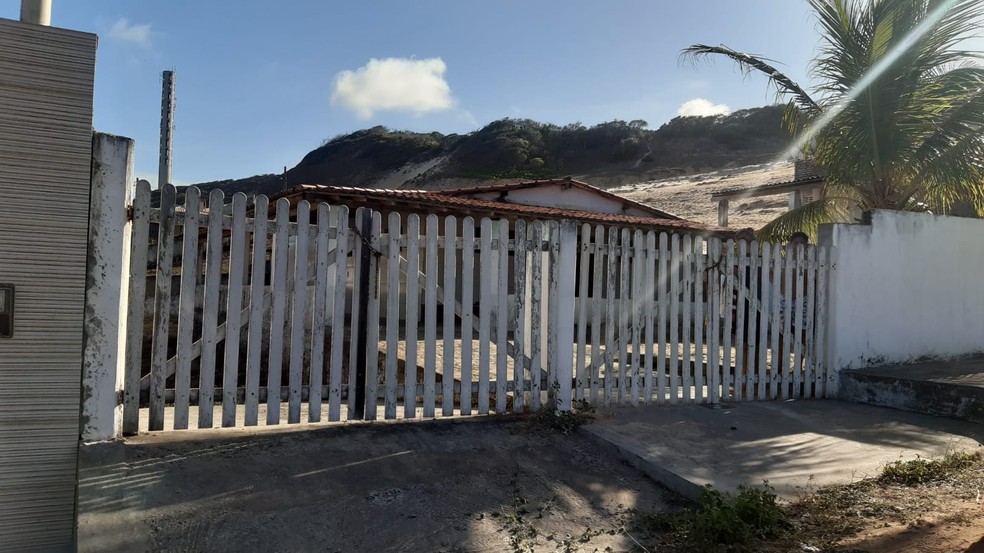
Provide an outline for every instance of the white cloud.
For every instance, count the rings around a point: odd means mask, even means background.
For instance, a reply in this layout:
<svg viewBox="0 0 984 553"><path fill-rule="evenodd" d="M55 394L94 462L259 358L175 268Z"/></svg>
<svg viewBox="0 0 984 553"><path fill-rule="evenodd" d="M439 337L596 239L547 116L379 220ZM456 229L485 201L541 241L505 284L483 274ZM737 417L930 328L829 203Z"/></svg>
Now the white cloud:
<svg viewBox="0 0 984 553"><path fill-rule="evenodd" d="M114 23L109 32L109 37L118 41L131 43L141 47L148 48L152 47L151 36L151 24L131 24L126 18L122 17Z"/></svg>
<svg viewBox="0 0 984 553"><path fill-rule="evenodd" d="M377 111L408 111L417 114L451 109L454 104L450 88L444 77L447 65L439 58L418 60L398 58L373 59L364 66L353 71L347 70L339 72L335 77L330 105L339 106L352 112L359 118L368 119Z"/></svg>
<svg viewBox="0 0 984 553"><path fill-rule="evenodd" d="M685 102L677 109L677 116L702 116L725 115L729 114L731 110L727 105L721 104L715 104L703 98L695 98Z"/></svg>

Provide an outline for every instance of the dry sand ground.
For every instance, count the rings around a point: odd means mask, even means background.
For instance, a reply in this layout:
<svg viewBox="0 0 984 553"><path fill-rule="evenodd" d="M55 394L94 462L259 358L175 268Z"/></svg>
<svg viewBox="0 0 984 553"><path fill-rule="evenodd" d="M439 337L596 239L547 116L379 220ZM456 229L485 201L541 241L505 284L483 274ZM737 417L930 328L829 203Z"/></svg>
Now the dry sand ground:
<svg viewBox="0 0 984 553"><path fill-rule="evenodd" d="M684 218L708 224L717 224L717 204L710 200L711 193L734 188L746 188L765 184L793 180L793 165L789 162L778 163L724 169L713 172L615 187L609 191L669 212ZM787 210L787 194L757 198L730 203L729 227L739 228L750 227L758 229Z"/></svg>

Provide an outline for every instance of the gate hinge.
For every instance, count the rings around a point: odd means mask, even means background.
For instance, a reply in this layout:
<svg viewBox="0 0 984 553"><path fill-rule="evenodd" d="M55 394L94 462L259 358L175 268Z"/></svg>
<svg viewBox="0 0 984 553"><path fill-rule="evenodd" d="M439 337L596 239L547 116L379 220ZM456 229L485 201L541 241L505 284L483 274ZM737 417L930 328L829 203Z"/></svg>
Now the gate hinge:
<svg viewBox="0 0 984 553"><path fill-rule="evenodd" d="M124 391L122 390L117 390L116 395L116 405L119 406L124 404Z"/></svg>
<svg viewBox="0 0 984 553"><path fill-rule="evenodd" d="M134 219L134 208L132 205L126 207L126 220L129 221L133 221Z"/></svg>

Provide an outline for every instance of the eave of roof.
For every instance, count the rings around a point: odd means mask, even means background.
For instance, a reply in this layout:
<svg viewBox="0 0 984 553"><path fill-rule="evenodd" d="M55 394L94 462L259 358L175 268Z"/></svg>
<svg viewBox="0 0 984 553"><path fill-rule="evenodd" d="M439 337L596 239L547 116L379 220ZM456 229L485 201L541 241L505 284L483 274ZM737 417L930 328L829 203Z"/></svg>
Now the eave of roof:
<svg viewBox="0 0 984 553"><path fill-rule="evenodd" d="M542 186L563 185L571 186L585 190L646 212L663 219L683 219L678 216L639 202L614 194L605 190L580 181L568 178L560 179L546 179L499 185L446 189L440 190L441 193L454 196L466 196L494 192L506 192Z"/></svg>
<svg viewBox="0 0 984 553"><path fill-rule="evenodd" d="M734 188L715 192L711 194L711 199L714 201L728 200L738 198L749 198L775 195L810 187L823 183L823 177L810 177L802 179L766 184L752 187L740 188Z"/></svg>
<svg viewBox="0 0 984 553"><path fill-rule="evenodd" d="M721 227L680 219L653 218L554 208L473 199L444 194L440 191L372 189L319 185L299 185L271 197L271 210L275 199L285 198L293 202L304 200L311 202L330 201L345 204L375 201L394 211L411 211L423 214L452 212L479 217L541 219L571 219L584 223L629 226L654 230L661 230L727 238L735 238L746 235L753 230Z"/></svg>

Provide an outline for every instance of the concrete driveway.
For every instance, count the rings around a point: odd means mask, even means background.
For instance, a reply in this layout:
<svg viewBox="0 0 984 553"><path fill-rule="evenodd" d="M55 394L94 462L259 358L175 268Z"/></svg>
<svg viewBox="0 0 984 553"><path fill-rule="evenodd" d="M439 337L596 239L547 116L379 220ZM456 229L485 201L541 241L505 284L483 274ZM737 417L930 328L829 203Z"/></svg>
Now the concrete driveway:
<svg viewBox="0 0 984 553"><path fill-rule="evenodd" d="M91 446L83 449L79 502L79 543L81 552L150 551L291 551L469 551L554 550L567 539L573 550L629 550L632 539L615 530L628 509L658 510L666 508L677 497L621 461L586 435L531 429L525 421L486 419L403 423L352 424L301 431L239 430L186 431L137 436L122 444Z"/></svg>

